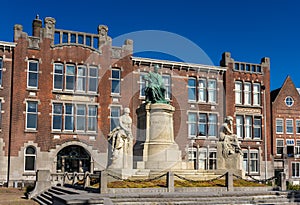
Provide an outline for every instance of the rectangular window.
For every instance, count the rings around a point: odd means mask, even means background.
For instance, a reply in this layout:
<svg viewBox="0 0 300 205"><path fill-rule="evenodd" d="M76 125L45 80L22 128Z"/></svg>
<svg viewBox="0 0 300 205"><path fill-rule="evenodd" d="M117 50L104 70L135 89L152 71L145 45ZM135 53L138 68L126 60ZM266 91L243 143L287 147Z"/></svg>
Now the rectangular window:
<svg viewBox="0 0 300 205"><path fill-rule="evenodd" d="M293 119L286 119L286 133L289 134L293 134Z"/></svg>
<svg viewBox="0 0 300 205"><path fill-rule="evenodd" d="M147 73L140 73L139 83L140 85L140 97L145 97L145 90L147 83L145 79L144 78Z"/></svg>
<svg viewBox="0 0 300 205"><path fill-rule="evenodd" d="M97 131L97 106L91 105L89 106L88 107L88 131L95 131L93 132Z"/></svg>
<svg viewBox="0 0 300 205"><path fill-rule="evenodd" d="M198 122L198 136L207 136L207 115L205 114L201 114L200 112Z"/></svg>
<svg viewBox="0 0 300 205"><path fill-rule="evenodd" d="M246 173L248 173L248 150L243 150L243 167Z"/></svg>
<svg viewBox="0 0 300 205"><path fill-rule="evenodd" d="M216 80L214 80L210 79L209 81L208 79L208 102L213 103L217 102L216 101L217 91L216 83Z"/></svg>
<svg viewBox="0 0 300 205"><path fill-rule="evenodd" d="M261 91L260 92L261 87L260 89L260 84L254 83L253 86L253 105L255 105L259 106L260 104L260 93Z"/></svg>
<svg viewBox="0 0 300 205"><path fill-rule="evenodd" d="M95 92L95 94L98 90L98 68L96 67L89 67L89 74L88 83L89 87L88 91L91 92Z"/></svg>
<svg viewBox="0 0 300 205"><path fill-rule="evenodd" d="M296 134L300 134L300 120L296 120Z"/></svg>
<svg viewBox="0 0 300 205"><path fill-rule="evenodd" d="M208 123L208 136L212 136L215 137L217 136L217 115L215 114L209 114Z"/></svg>
<svg viewBox="0 0 300 205"><path fill-rule="evenodd" d="M284 140L282 139L276 139L276 154L278 155L282 155L283 154L284 144Z"/></svg>
<svg viewBox="0 0 300 205"><path fill-rule="evenodd" d="M67 131L74 131L74 105L72 104L65 104L64 115L64 129Z"/></svg>
<svg viewBox="0 0 300 205"><path fill-rule="evenodd" d="M82 91L82 92L86 91L86 67L82 66L78 66L77 69L77 81L76 90L78 91Z"/></svg>
<svg viewBox="0 0 300 205"><path fill-rule="evenodd" d="M194 148L188 148L188 160L192 162L196 162L196 157L197 159L196 154L197 156L197 150Z"/></svg>
<svg viewBox="0 0 300 205"><path fill-rule="evenodd" d="M62 90L63 88L63 64L56 64L58 63L54 64L54 86L53 84L54 89Z"/></svg>
<svg viewBox="0 0 300 205"><path fill-rule="evenodd" d="M276 119L276 133L278 134L282 134L283 132L283 119L277 118Z"/></svg>
<svg viewBox="0 0 300 205"><path fill-rule="evenodd" d="M39 65L38 61L34 61L32 60L28 62L28 66L27 83L27 87L29 88L33 88L37 89L38 87L38 79Z"/></svg>
<svg viewBox="0 0 300 205"><path fill-rule="evenodd" d="M251 105L251 94L252 96L251 87L251 83L244 83L244 104L247 105Z"/></svg>
<svg viewBox="0 0 300 205"><path fill-rule="evenodd" d="M194 78L189 78L188 81L188 100L191 101L196 101L196 79Z"/></svg>
<svg viewBox="0 0 300 205"><path fill-rule="evenodd" d="M75 66L73 65L66 65L66 69L65 84L65 89L69 91L74 91L75 89Z"/></svg>
<svg viewBox="0 0 300 205"><path fill-rule="evenodd" d="M242 83L238 81L236 81L235 84L235 103L238 104L242 104Z"/></svg>
<svg viewBox="0 0 300 205"><path fill-rule="evenodd" d="M299 178L300 176L300 162L292 162L292 177L297 178Z"/></svg>
<svg viewBox="0 0 300 205"><path fill-rule="evenodd" d="M236 134L237 132L237 137L239 138L243 138L243 116L241 116L237 115L236 118L236 127L237 131Z"/></svg>
<svg viewBox="0 0 300 205"><path fill-rule="evenodd" d="M52 128L53 130L57 130L61 131L62 127L62 104L60 103L53 103L52 112Z"/></svg>
<svg viewBox="0 0 300 205"><path fill-rule="evenodd" d="M77 105L76 110L76 127L77 125L76 130L79 131L85 131L86 129L86 106L84 105Z"/></svg>
<svg viewBox="0 0 300 205"><path fill-rule="evenodd" d="M35 101L27 101L26 106L26 129L31 129L36 130L37 128L37 124L38 108L38 103Z"/></svg>
<svg viewBox="0 0 300 205"><path fill-rule="evenodd" d="M165 92L165 99L171 99L171 79L170 75L164 75L162 76L166 91Z"/></svg>
<svg viewBox="0 0 300 205"><path fill-rule="evenodd" d="M110 74L112 74L111 78L112 76L111 92L113 94L120 94L120 79L121 81L120 70L118 69L112 69L112 73Z"/></svg>
<svg viewBox="0 0 300 205"><path fill-rule="evenodd" d="M300 155L300 140L296 140L295 153L295 155Z"/></svg>
<svg viewBox="0 0 300 205"><path fill-rule="evenodd" d="M262 128L261 130L262 124L261 126L262 122L260 117L254 117L254 127L253 125L254 131L254 138L257 139L261 139L261 138Z"/></svg>
<svg viewBox="0 0 300 205"><path fill-rule="evenodd" d="M209 170L213 170L217 169L217 164L216 151L214 150L210 150L209 153Z"/></svg>
<svg viewBox="0 0 300 205"><path fill-rule="evenodd" d="M205 149L200 149L199 152L199 169L206 170L207 170L207 150Z"/></svg>
<svg viewBox="0 0 300 205"><path fill-rule="evenodd" d="M188 116L188 133L189 137L196 137L197 135L197 113L189 113Z"/></svg>
<svg viewBox="0 0 300 205"><path fill-rule="evenodd" d="M207 101L206 96L206 79L199 79L198 86L198 93L199 101L201 102L205 102Z"/></svg>
<svg viewBox="0 0 300 205"><path fill-rule="evenodd" d="M3 73L3 60L4 59L0 58L0 87L4 86L3 85L2 83Z"/></svg>
<svg viewBox="0 0 300 205"><path fill-rule="evenodd" d="M112 106L110 109L110 131L111 131L118 126L119 126L120 109L120 107L116 106Z"/></svg>
<svg viewBox="0 0 300 205"><path fill-rule="evenodd" d="M235 70L239 70L239 63L235 63Z"/></svg>
<svg viewBox="0 0 300 205"><path fill-rule="evenodd" d="M252 117L250 116L246 116L245 119L245 138L252 138Z"/></svg>
<svg viewBox="0 0 300 205"><path fill-rule="evenodd" d="M258 152L254 151L250 151L250 173L258 173L259 168L258 157Z"/></svg>

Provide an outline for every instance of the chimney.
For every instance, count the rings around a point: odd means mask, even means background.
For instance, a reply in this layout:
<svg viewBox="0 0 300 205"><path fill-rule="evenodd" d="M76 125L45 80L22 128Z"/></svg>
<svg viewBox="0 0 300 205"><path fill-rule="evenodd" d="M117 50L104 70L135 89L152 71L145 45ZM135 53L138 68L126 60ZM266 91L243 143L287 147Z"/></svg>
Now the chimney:
<svg viewBox="0 0 300 205"><path fill-rule="evenodd" d="M33 21L32 26L33 31L31 32L33 32L33 36L36 37L40 37L40 33L42 26L42 20L39 19L39 15L36 15L36 17Z"/></svg>

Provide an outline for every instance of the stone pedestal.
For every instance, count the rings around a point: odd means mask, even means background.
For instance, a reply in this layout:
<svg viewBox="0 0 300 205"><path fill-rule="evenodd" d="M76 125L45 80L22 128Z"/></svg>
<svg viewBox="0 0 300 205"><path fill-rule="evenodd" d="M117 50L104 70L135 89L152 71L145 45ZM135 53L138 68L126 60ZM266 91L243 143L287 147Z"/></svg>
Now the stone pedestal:
<svg viewBox="0 0 300 205"><path fill-rule="evenodd" d="M180 166L181 160L181 152L178 146L174 140L173 119L173 115L175 108L168 104L163 104L157 103L155 104L146 104L140 107L137 111L139 123L139 130L138 135L139 135L137 140L141 140L140 144L142 148L142 157L141 161L137 162L137 168L140 169L161 170L168 169L176 169L176 167Z"/></svg>
<svg viewBox="0 0 300 205"><path fill-rule="evenodd" d="M236 153L232 154L225 158L222 153L223 149L222 142L218 142L217 145L217 169L220 170L228 171L232 172L232 173L240 176L244 176L243 168L242 164L243 160L243 156L239 153Z"/></svg>

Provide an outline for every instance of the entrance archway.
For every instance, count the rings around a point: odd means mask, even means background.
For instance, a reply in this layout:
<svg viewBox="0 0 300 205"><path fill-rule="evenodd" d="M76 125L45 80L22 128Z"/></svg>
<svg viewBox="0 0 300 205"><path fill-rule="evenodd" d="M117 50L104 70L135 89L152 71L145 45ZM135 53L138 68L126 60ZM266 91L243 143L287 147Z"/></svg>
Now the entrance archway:
<svg viewBox="0 0 300 205"><path fill-rule="evenodd" d="M56 168L58 172L83 172L87 171L90 172L91 166L91 158L89 154L83 147L76 145L71 145L64 148L58 152L57 157L57 166Z"/></svg>

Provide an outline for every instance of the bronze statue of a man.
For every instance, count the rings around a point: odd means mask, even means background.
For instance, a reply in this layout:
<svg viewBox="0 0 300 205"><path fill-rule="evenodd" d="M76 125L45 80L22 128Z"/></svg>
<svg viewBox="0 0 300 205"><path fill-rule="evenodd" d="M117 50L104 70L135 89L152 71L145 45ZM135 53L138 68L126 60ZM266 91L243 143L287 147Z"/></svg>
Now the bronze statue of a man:
<svg viewBox="0 0 300 205"><path fill-rule="evenodd" d="M159 65L156 64L154 67L154 72L150 72L148 75L144 76L144 79L147 83L147 85L145 89L146 101L146 102L157 103L162 103L166 104L170 103L165 99L165 93L166 91L164 83L161 75L158 73Z"/></svg>

